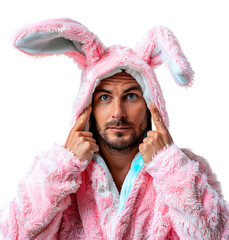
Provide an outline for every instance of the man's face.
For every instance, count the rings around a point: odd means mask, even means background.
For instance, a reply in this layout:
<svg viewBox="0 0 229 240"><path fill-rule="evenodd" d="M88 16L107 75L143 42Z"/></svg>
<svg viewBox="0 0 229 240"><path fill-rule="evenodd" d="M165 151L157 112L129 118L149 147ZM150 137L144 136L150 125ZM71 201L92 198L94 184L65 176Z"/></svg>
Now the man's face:
<svg viewBox="0 0 229 240"><path fill-rule="evenodd" d="M140 86L133 77L126 73L119 73L101 81L100 85L95 90L93 97L93 113L95 120L95 124L98 140L100 140L111 149L120 150L135 148L142 140L147 127L147 108Z"/></svg>

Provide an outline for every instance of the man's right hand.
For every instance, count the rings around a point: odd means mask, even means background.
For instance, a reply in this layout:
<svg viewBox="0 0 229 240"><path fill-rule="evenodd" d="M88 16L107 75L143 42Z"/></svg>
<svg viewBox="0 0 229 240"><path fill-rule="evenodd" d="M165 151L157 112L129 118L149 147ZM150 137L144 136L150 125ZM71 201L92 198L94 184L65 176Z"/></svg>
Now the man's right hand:
<svg viewBox="0 0 229 240"><path fill-rule="evenodd" d="M74 155L82 161L88 160L89 162L93 157L94 153L99 151L99 149L98 145L97 145L92 133L87 131L82 131L86 124L86 123L90 116L92 110L92 106L88 106L83 112L77 120L75 124L71 130L68 136L67 140L65 144L65 148L74 153Z"/></svg>

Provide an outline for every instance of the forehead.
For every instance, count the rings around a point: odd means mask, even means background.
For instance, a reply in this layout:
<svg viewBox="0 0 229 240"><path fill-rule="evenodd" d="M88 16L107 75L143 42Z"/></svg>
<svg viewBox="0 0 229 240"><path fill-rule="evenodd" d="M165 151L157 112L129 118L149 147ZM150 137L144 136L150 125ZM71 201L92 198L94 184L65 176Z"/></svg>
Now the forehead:
<svg viewBox="0 0 229 240"><path fill-rule="evenodd" d="M140 90L141 89L139 85L135 79L130 75L124 72L120 72L122 73L118 73L107 78L103 79L97 87L96 89L105 88L112 88L116 87L125 88L130 86L138 86Z"/></svg>

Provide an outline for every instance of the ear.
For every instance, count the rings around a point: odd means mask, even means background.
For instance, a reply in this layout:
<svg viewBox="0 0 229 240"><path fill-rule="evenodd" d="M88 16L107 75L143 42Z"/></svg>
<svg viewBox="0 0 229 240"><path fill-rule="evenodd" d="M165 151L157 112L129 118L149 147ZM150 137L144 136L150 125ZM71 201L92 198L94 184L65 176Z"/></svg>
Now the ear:
<svg viewBox="0 0 229 240"><path fill-rule="evenodd" d="M137 45L137 50L138 55L142 57L144 60L146 62L152 67L156 66L164 62L170 70L174 79L179 85L186 86L191 86L192 84L194 73L187 59L183 53L180 46L178 41L171 31L167 27L158 26L151 29Z"/></svg>
<svg viewBox="0 0 229 240"><path fill-rule="evenodd" d="M14 42L14 46L25 53L34 56L41 56L58 55L63 54L74 59L75 62L82 68L86 67L86 66L91 64L95 61L99 60L104 53L105 52L105 48L101 41L91 32L84 26L80 23L70 19L51 19L34 24L26 27L19 31L16 36Z"/></svg>

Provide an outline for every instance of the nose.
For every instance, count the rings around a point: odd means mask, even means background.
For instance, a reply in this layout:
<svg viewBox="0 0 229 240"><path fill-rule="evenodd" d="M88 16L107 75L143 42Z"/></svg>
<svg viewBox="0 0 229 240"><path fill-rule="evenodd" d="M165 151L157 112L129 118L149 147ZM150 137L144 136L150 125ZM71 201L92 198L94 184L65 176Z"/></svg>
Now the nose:
<svg viewBox="0 0 229 240"><path fill-rule="evenodd" d="M122 103L123 102L118 99L113 102L112 111L112 118L119 120L120 119L124 119L126 118L126 114L125 109Z"/></svg>

